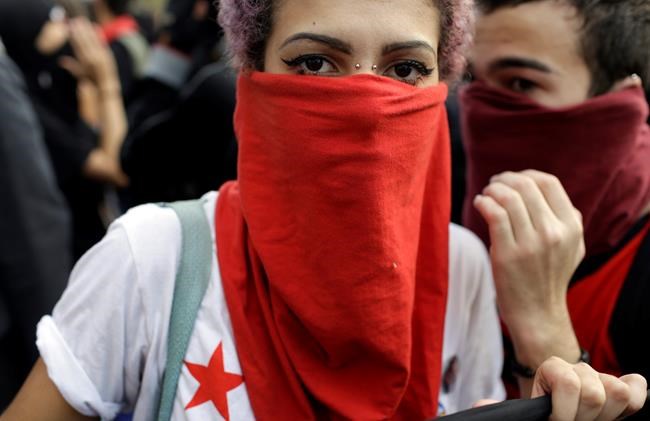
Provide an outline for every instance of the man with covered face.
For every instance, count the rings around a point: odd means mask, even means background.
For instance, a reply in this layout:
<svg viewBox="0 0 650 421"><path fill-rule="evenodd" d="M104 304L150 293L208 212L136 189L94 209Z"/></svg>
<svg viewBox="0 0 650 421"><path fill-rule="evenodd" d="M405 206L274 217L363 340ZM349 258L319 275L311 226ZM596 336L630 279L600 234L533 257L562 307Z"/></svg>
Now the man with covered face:
<svg viewBox="0 0 650 421"><path fill-rule="evenodd" d="M637 335L650 321L647 302L650 297L650 219L650 131L647 124L648 107L643 91L650 86L650 3L646 0L479 0L476 39L470 59L474 80L461 94L463 132L468 161L468 192L464 212L464 222L490 244L500 305L517 302L521 311L501 317L518 317L518 322L507 326L527 331L541 342L554 342L555 353L568 360L589 359L596 369L615 375L630 372L650 373L650 338ZM551 272L544 280L516 277L516 264L544 264L549 244L562 242L567 236L562 225L552 223L573 210L559 206L562 195L567 194L583 219L586 256L571 280L554 279ZM506 367L521 380L531 376L543 355L530 355L515 342ZM543 315L553 315L558 322L554 331L535 327ZM532 232L541 232L545 241L530 241Z"/></svg>

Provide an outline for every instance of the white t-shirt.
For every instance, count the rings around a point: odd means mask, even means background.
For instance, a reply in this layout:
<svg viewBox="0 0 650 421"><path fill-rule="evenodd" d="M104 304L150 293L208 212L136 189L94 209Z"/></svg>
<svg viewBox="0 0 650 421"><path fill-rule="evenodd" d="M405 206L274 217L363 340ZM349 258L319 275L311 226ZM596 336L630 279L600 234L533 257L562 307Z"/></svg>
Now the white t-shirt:
<svg viewBox="0 0 650 421"><path fill-rule="evenodd" d="M492 399L500 401L505 399L505 390L500 379L503 365L503 349L501 332L496 307L496 296L488 253L483 244L475 235L465 228L452 224L450 228L450 278L444 332L442 380L439 401L439 414L449 414L470 408L480 399Z"/></svg>
<svg viewBox="0 0 650 421"><path fill-rule="evenodd" d="M180 258L181 238L180 223L172 210L154 205L145 205L133 209L111 226L105 238L80 260L72 273L69 285L50 317L44 317L37 329L37 343L50 377L69 404L82 414L110 419L123 412L134 412L134 421L154 419L159 399L167 349L167 337L175 279ZM232 328L222 286L215 248L213 255L211 280L199 310L181 374L172 415L172 420L221 420L227 415L233 421L254 419L236 350ZM450 288L450 307L462 305L467 307L447 310L449 320L445 343L445 362L452 356L457 356L460 374L450 393L441 396L441 402L447 410L466 407L465 402L487 397L502 398L497 366L501 365L501 345L490 277L484 273L484 260L466 255L457 275L468 278L457 282L463 286ZM214 215L217 193L204 195L204 209L210 223L214 246ZM452 228L452 238L459 238L459 243L478 241L467 233ZM476 334L483 339L480 347L471 345L467 339ZM451 249L466 250L476 247L465 244ZM479 327L468 329L469 323L478 323ZM468 267L475 260L476 268ZM486 332L494 332L490 338Z"/></svg>

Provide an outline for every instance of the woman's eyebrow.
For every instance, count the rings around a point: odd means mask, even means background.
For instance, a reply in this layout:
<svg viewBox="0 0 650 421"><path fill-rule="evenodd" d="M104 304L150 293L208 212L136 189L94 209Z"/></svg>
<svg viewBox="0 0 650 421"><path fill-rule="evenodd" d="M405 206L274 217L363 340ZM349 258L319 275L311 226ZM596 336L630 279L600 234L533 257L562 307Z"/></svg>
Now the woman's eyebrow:
<svg viewBox="0 0 650 421"><path fill-rule="evenodd" d="M286 39L280 48L283 48L289 44L301 40L307 40L319 43L326 45L331 48L339 51L349 55L352 54L352 46L342 40L325 35L312 33L303 32L295 34Z"/></svg>
<svg viewBox="0 0 650 421"><path fill-rule="evenodd" d="M437 55L436 50L428 43L424 41L416 40L411 41L399 42L386 45L382 50L383 55L389 54L396 51L407 49L425 49L430 51L435 55Z"/></svg>

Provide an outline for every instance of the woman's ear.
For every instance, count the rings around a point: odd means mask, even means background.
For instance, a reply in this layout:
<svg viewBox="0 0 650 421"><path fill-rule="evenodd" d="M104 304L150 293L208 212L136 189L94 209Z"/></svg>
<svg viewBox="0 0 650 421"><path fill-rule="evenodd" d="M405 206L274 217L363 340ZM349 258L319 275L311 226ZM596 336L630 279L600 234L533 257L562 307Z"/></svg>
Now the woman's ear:
<svg viewBox="0 0 650 421"><path fill-rule="evenodd" d="M614 83L613 87L611 88L610 92L618 92L629 88L642 87L643 82L639 76L635 74L633 74L625 78Z"/></svg>

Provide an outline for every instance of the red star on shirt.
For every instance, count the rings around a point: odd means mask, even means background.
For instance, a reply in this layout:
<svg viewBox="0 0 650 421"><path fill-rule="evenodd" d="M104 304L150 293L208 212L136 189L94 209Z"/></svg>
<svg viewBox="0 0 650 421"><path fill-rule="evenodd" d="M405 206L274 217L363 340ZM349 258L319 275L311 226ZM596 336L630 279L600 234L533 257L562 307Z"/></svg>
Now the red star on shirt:
<svg viewBox="0 0 650 421"><path fill-rule="evenodd" d="M187 405L185 409L188 410L207 402L211 401L225 420L229 421L229 414L227 398L227 392L237 387L243 383L243 376L225 372L224 368L222 342L220 343L210 359L207 367L191 363L185 361L185 364L191 374L199 383L199 387L191 401Z"/></svg>

